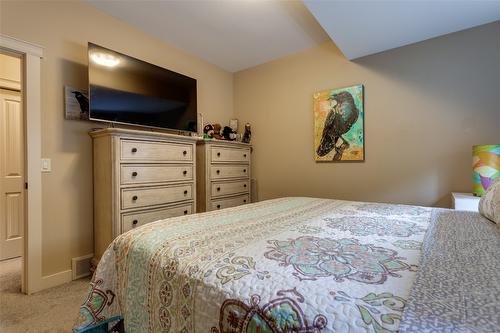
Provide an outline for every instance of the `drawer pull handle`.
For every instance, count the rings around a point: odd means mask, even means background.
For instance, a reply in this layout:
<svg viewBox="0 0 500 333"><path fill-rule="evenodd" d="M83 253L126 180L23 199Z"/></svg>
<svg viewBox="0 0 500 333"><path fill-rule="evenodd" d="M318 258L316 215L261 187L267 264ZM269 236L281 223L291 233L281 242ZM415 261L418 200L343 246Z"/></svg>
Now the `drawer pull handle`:
<svg viewBox="0 0 500 333"><path fill-rule="evenodd" d="M132 221L133 226L134 225L137 225L138 224L138 220L136 219Z"/></svg>
<svg viewBox="0 0 500 333"><path fill-rule="evenodd" d="M188 191L186 189L184 192L184 195L187 195L188 193Z"/></svg>
<svg viewBox="0 0 500 333"><path fill-rule="evenodd" d="M220 157L221 153L219 151L217 154L217 157Z"/></svg>
<svg viewBox="0 0 500 333"><path fill-rule="evenodd" d="M242 185L246 188L247 186L247 184Z"/></svg>
<svg viewBox="0 0 500 333"><path fill-rule="evenodd" d="M184 210L184 215L187 215L188 214L188 210Z"/></svg>
<svg viewBox="0 0 500 333"><path fill-rule="evenodd" d="M221 207L219 203L217 206L217 209L221 209L219 208Z"/></svg>
<svg viewBox="0 0 500 333"><path fill-rule="evenodd" d="M220 187L217 187L217 191L220 191Z"/></svg>
<svg viewBox="0 0 500 333"><path fill-rule="evenodd" d="M137 151L137 147L136 149L135 147L131 149L132 154L133 153L136 153Z"/></svg>
<svg viewBox="0 0 500 333"><path fill-rule="evenodd" d="M246 172L246 169L243 169L243 172Z"/></svg>
<svg viewBox="0 0 500 333"><path fill-rule="evenodd" d="M245 199L242 201L245 203L248 201Z"/></svg>
<svg viewBox="0 0 500 333"><path fill-rule="evenodd" d="M220 170L216 170L216 173L219 174L220 174Z"/></svg>
<svg viewBox="0 0 500 333"><path fill-rule="evenodd" d="M185 149L183 152L184 157L186 154L187 156L187 151Z"/></svg>
<svg viewBox="0 0 500 333"><path fill-rule="evenodd" d="M187 170L184 170L183 173L183 175L187 175Z"/></svg>
<svg viewBox="0 0 500 333"><path fill-rule="evenodd" d="M138 198L138 196L134 195L132 198L133 201L136 201Z"/></svg>
<svg viewBox="0 0 500 333"><path fill-rule="evenodd" d="M244 154L243 157L246 158L247 156L247 154Z"/></svg>
<svg viewBox="0 0 500 333"><path fill-rule="evenodd" d="M136 177L138 174L138 173L134 171L133 173L132 171L132 177Z"/></svg>

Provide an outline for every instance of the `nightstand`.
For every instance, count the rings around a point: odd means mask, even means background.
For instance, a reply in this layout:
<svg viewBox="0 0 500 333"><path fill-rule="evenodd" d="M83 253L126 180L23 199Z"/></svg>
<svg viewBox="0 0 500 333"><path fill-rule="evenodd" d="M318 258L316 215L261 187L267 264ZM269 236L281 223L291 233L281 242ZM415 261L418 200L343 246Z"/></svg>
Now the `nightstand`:
<svg viewBox="0 0 500 333"><path fill-rule="evenodd" d="M452 208L456 210L473 211L478 211L480 197L475 196L471 193L464 193L452 192Z"/></svg>

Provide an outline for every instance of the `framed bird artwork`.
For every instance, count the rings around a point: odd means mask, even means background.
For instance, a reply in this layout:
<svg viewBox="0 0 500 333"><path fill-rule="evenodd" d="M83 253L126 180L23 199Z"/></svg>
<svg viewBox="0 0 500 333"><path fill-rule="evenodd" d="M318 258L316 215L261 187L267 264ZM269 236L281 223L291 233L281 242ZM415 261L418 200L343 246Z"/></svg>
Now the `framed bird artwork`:
<svg viewBox="0 0 500 333"><path fill-rule="evenodd" d="M64 86L65 100L65 119L72 120L89 120L89 106L88 91L85 89L79 89L69 86Z"/></svg>
<svg viewBox="0 0 500 333"><path fill-rule="evenodd" d="M313 94L314 132L314 159L319 162L328 161L338 162L349 161L364 161L365 157L364 144L364 86L360 84L354 86L317 92Z"/></svg>

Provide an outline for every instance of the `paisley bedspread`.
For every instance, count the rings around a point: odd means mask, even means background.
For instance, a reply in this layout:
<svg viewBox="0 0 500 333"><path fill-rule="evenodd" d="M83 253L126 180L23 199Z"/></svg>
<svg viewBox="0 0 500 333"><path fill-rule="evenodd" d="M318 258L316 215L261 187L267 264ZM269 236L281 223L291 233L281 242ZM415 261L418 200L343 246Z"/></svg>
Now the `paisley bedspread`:
<svg viewBox="0 0 500 333"><path fill-rule="evenodd" d="M398 330L420 259L423 238L431 217L432 209L413 206L367 203L307 198L281 198L223 210L163 220L145 225L119 236L103 255L92 281L88 295L81 308L76 330L80 330L114 318L123 317L126 333L145 332L345 332L394 332Z"/></svg>

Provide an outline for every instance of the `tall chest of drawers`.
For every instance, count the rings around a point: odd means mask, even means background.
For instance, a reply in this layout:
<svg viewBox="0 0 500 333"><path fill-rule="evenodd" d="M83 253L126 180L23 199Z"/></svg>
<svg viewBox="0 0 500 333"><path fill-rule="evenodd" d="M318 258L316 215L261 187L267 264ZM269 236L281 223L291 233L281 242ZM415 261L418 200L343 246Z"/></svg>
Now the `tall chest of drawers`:
<svg viewBox="0 0 500 333"><path fill-rule="evenodd" d="M251 171L251 146L245 143L230 141L211 140L209 141L198 141L197 146L197 176L198 180L197 203L197 212L202 212L216 210L240 205L250 203L251 183L250 173Z"/></svg>
<svg viewBox="0 0 500 333"><path fill-rule="evenodd" d="M94 259L98 260L114 238L131 229L147 223L171 217L194 213L196 209L196 138L160 133L112 128L90 131L93 142L94 188Z"/></svg>

